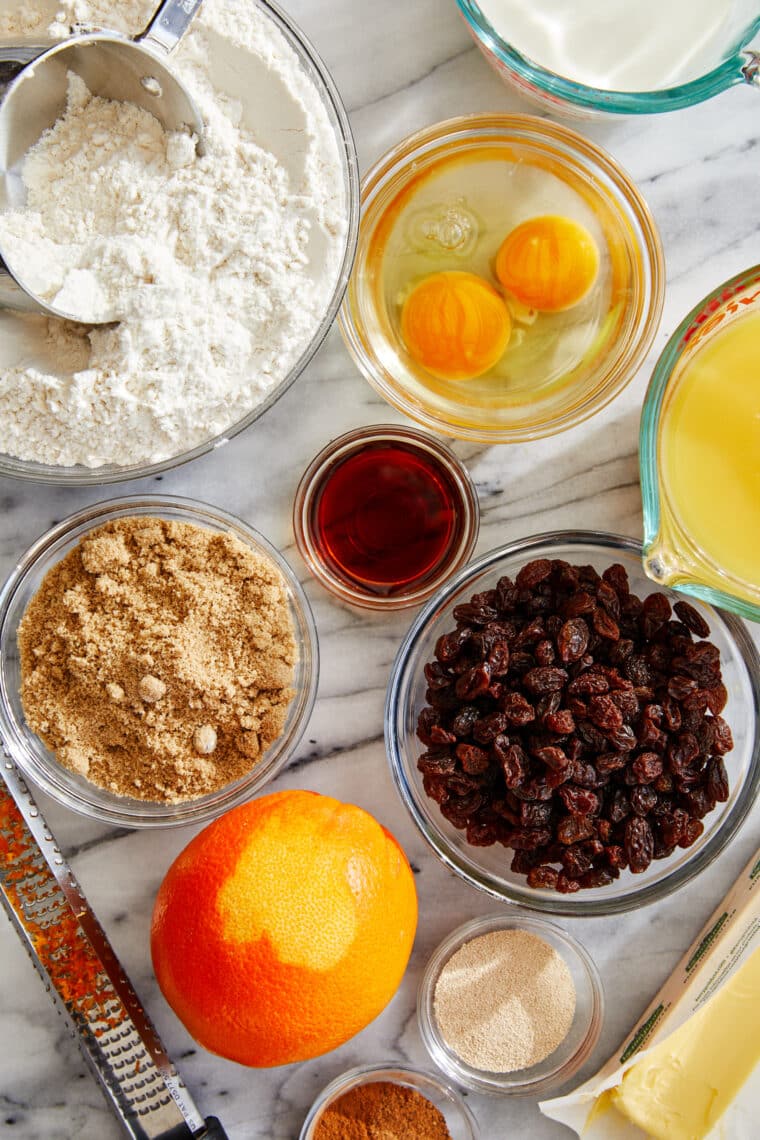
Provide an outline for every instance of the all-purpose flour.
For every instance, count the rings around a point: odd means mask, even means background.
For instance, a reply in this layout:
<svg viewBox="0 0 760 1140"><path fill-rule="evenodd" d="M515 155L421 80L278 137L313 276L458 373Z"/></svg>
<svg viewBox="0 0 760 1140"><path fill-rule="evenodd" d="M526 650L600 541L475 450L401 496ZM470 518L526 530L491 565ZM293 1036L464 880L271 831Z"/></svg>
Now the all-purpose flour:
<svg viewBox="0 0 760 1140"><path fill-rule="evenodd" d="M332 129L315 90L276 27L248 0L208 0L173 59L207 122L204 156L197 158L187 140L165 134L156 121L136 108L92 98L78 78L71 81L68 112L28 161L25 176L30 194L26 217L5 217L13 233L3 243L23 242L23 263L31 285L70 311L118 315L121 323L101 328L0 314L0 449L20 458L64 465L152 462L177 454L228 428L264 399L298 359L318 326L336 279L344 248L345 210L342 169ZM66 35L72 25L105 25L134 35L143 28L155 6L152 0L69 0L53 5L38 1L0 14L0 36Z"/></svg>

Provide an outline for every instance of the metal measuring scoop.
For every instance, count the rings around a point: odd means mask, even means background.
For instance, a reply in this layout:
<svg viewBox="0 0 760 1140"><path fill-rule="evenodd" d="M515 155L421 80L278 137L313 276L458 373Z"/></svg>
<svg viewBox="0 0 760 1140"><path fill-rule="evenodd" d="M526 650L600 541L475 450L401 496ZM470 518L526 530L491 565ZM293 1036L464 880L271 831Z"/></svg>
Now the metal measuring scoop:
<svg viewBox="0 0 760 1140"><path fill-rule="evenodd" d="M202 150L203 120L193 100L165 61L182 37L204 0L164 0L145 31L133 40L115 33L104 31L75 35L55 45L25 44L0 46L0 212L24 207L27 198L22 176L24 157L46 131L59 120L66 110L69 71L79 75L93 95L106 99L136 104L156 117L167 131L183 131L196 136L198 149ZM38 296L24 283L23 270L0 245L0 307L76 320L78 316L61 310Z"/></svg>

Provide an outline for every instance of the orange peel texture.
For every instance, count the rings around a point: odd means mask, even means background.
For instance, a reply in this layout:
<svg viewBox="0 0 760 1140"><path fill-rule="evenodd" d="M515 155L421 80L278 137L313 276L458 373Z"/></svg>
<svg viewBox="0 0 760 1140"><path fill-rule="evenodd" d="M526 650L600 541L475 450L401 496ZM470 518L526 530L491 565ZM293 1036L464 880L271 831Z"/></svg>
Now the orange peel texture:
<svg viewBox="0 0 760 1140"><path fill-rule="evenodd" d="M482 375L494 366L506 350L511 334L511 320L503 298L486 280L472 273L460 271L445 271L430 275L413 288L404 303L401 316L401 332L408 351L416 363L436 377L451 380L468 380Z"/></svg>
<svg viewBox="0 0 760 1140"><path fill-rule="evenodd" d="M405 972L416 931L417 901L413 875L400 845L371 815L357 807L307 791L286 791L262 797L229 811L202 831L175 860L159 888L152 919L151 950L156 977L167 1001L195 1039L210 1051L248 1066L266 1067L306 1060L341 1045L373 1020L392 998Z"/></svg>
<svg viewBox="0 0 760 1140"><path fill-rule="evenodd" d="M506 237L497 254L495 269L496 275L503 288L523 304L542 312L560 312L574 307L590 292L598 276L600 261L599 249L594 238L584 226L570 219L558 216L542 216L527 220L519 225Z"/></svg>

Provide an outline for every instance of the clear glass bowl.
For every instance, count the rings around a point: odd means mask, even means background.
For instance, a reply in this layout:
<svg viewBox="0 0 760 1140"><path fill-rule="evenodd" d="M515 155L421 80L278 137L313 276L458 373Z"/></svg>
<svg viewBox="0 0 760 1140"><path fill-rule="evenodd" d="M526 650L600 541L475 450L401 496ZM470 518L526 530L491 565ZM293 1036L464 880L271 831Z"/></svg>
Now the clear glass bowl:
<svg viewBox="0 0 760 1140"><path fill-rule="evenodd" d="M421 1037L432 1059L448 1078L475 1092L498 1095L540 1096L570 1080L586 1061L597 1043L603 1022L604 1002L602 984L597 968L583 946L560 927L511 907L508 913L486 916L472 920L453 931L434 951L423 974L418 993L417 1012ZM434 1006L435 989L442 971L451 957L467 943L480 936L502 930L521 930L538 936L562 956L571 974L576 991L576 1008L568 1035L548 1057L530 1068L507 1073L491 1072L474 1068L459 1057L444 1038L437 1023Z"/></svg>
<svg viewBox="0 0 760 1140"><path fill-rule="evenodd" d="M638 92L603 90L577 83L545 69L523 55L498 35L474 0L457 0L457 4L472 35L486 59L504 80L533 102L555 113L587 117L602 115L647 114L675 110L697 104L738 84L760 85L760 71L757 52L744 50L760 31L760 16L750 0L735 2L736 43L722 56L717 47L715 66L699 77L672 88Z"/></svg>
<svg viewBox="0 0 760 1140"><path fill-rule="evenodd" d="M432 595L438 587L470 558L477 539L479 527L479 504L477 492L466 469L448 448L428 435L410 428L383 425L357 429L334 440L317 455L303 475L294 499L293 522L296 541L302 557L322 585L341 600L360 607L378 610L400 609L417 605ZM384 595L362 590L357 583L341 575L322 557L313 522L314 512L323 481L334 465L372 443L400 443L439 463L448 481L457 521L457 530L441 559L423 581L417 580L407 589Z"/></svg>
<svg viewBox="0 0 760 1140"><path fill-rule="evenodd" d="M35 542L19 561L0 592L0 738L6 755L16 763L23 776L65 806L100 822L135 828L167 827L204 822L252 796L277 774L295 750L311 715L316 695L319 667L317 634L309 605L294 572L276 549L256 530L221 509L184 498L147 495L113 500L83 509L57 525ZM246 776L207 796L177 804L156 803L113 794L63 767L26 724L20 698L20 666L16 632L30 599L37 593L45 574L89 532L110 520L134 516L154 517L191 523L219 533L230 533L274 563L285 578L299 656L293 686L295 692L282 734Z"/></svg>
<svg viewBox="0 0 760 1140"><path fill-rule="evenodd" d="M729 609L752 621L760 621L760 582L742 581L734 577L698 546L681 525L676 512L670 505L666 486L660 474L660 427L663 409L671 380L698 352L707 336L737 318L760 311L760 265L756 265L718 286L688 314L670 338L657 363L644 402L641 421L639 454L644 518L645 569L652 579L715 605Z"/></svg>
<svg viewBox="0 0 760 1140"><path fill-rule="evenodd" d="M373 1065L354 1068L337 1078L326 1087L313 1104L301 1130L299 1140L313 1140L318 1125L326 1109L351 1090L364 1085L380 1082L389 1082L402 1085L420 1093L435 1105L443 1115L453 1140L478 1140L480 1133L478 1126L472 1114L457 1091L434 1075L402 1065L396 1066Z"/></svg>
<svg viewBox="0 0 760 1140"><path fill-rule="evenodd" d="M659 326L664 296L664 260L658 230L645 202L629 177L606 152L567 127L528 115L478 114L438 123L407 138L381 158L367 174L362 183L362 217L356 263L338 321L348 349L369 383L391 404L424 427L444 435L488 443L521 442L548 436L579 424L606 406L631 380L644 359ZM610 276L616 298L583 358L574 368L530 395L494 396L487 385L475 389L472 382L438 382L433 384L404 348L382 289L377 248L385 232L384 221L393 205L403 201L418 180L445 160L496 156L506 162L547 172L563 183L594 213L607 245ZM543 200L541 210L551 213L551 205Z"/></svg>
<svg viewBox="0 0 760 1140"><path fill-rule="evenodd" d="M602 915L634 909L667 896L694 877L717 857L744 821L760 789L760 740L757 727L760 704L760 656L741 620L701 603L698 608L711 627L710 640L720 649L723 675L730 698L723 715L731 727L736 747L725 757L730 783L730 799L704 818L704 833L691 848L676 851L670 858L653 861L646 872L635 875L626 870L611 885L566 895L528 887L525 878L510 871L511 854L502 846L474 847L440 813L438 805L425 794L416 760L423 749L416 737L417 717L425 702L424 664L433 659L437 637L455 627L451 610L477 592L492 588L502 574L513 576L527 562L540 557L564 559L573 564L592 564L599 570L620 561L628 572L632 591L642 597L654 590L642 567L640 543L624 537L596 532L558 532L528 538L492 551L467 566L432 599L416 618L399 650L393 666L386 700L385 737L388 757L397 790L424 838L447 866L471 884L500 899L511 900L541 911L570 915ZM674 602L679 595L662 589Z"/></svg>
<svg viewBox="0 0 760 1140"><path fill-rule="evenodd" d="M357 154L348 116L336 86L316 49L287 13L269 0L251 0L272 22L299 60L306 81L312 86L315 98L320 100L332 128L343 169L343 190L346 206L346 229L343 255L333 290L325 299L324 314L309 343L288 373L248 414L217 435L187 451L158 462L125 466L105 465L92 469L81 466L66 467L23 460L0 453L0 474L35 482L75 485L111 484L157 474L184 464L223 445L257 420L289 389L314 356L333 324L345 293L355 255L359 224L359 175Z"/></svg>

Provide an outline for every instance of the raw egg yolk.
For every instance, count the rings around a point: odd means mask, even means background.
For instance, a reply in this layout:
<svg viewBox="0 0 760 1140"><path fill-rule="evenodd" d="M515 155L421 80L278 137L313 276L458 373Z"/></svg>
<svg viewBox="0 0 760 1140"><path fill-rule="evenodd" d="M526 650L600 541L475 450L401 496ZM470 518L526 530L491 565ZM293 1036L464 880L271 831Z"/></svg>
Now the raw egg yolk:
<svg viewBox="0 0 760 1140"><path fill-rule="evenodd" d="M593 286L599 272L599 251L595 240L585 227L570 219L557 216L542 216L527 220L515 228L505 239L498 252L496 262L496 275L503 288L524 304L543 312L559 312L573 307L587 295Z"/></svg>
<svg viewBox="0 0 760 1140"><path fill-rule="evenodd" d="M493 367L504 353L511 335L511 319L503 299L489 283L477 275L461 271L445 271L428 276L414 288L404 303L401 316L401 332L408 350L415 362L437 377L452 380L465 380L478 377Z"/></svg>

